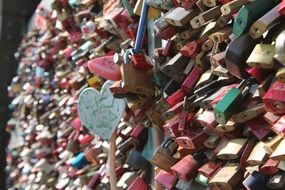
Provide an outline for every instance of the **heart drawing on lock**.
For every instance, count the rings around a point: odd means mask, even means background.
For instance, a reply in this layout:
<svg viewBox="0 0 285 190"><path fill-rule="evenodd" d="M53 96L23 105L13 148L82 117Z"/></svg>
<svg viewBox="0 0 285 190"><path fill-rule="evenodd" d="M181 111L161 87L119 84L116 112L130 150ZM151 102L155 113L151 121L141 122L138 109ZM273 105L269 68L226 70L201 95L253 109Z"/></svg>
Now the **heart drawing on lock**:
<svg viewBox="0 0 285 190"><path fill-rule="evenodd" d="M106 81L102 87L100 92L93 88L87 88L82 91L79 97L78 106L77 104L78 110L78 114L82 123L90 132L95 134L105 140L110 140L113 132L117 126L125 110L126 103L124 99L115 99L109 89L113 82L111 81Z"/></svg>

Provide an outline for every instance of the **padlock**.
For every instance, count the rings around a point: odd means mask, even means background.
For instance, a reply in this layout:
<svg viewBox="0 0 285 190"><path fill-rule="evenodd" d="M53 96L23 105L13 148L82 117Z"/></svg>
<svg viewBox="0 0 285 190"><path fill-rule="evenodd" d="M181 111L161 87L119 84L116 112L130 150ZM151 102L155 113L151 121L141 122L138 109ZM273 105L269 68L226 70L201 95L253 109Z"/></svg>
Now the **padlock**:
<svg viewBox="0 0 285 190"><path fill-rule="evenodd" d="M175 45L173 40L169 39L167 42L167 43L162 52L162 54L163 56L172 57L174 53L173 51L174 45Z"/></svg>
<svg viewBox="0 0 285 190"><path fill-rule="evenodd" d="M88 188L93 189L97 187L99 185L101 176L99 175L101 174L98 174L94 175L88 183L88 185L87 183Z"/></svg>
<svg viewBox="0 0 285 190"><path fill-rule="evenodd" d="M253 165L259 165L263 164L267 160L268 156L264 147L264 143L260 141L260 142L257 143L248 157L246 162L248 163L246 164Z"/></svg>
<svg viewBox="0 0 285 190"><path fill-rule="evenodd" d="M283 116L280 118L273 124L272 129L278 134L284 135L285 130L284 127L284 116Z"/></svg>
<svg viewBox="0 0 285 190"><path fill-rule="evenodd" d="M204 72L199 79L194 88L194 91L202 87L207 84L208 84L214 80L217 79L217 76L214 75L211 71L212 70L207 70L209 71Z"/></svg>
<svg viewBox="0 0 285 190"><path fill-rule="evenodd" d="M168 104L168 105L172 107L183 100L186 95L186 94L182 88L180 89L179 89L175 92L169 96L167 97L166 101Z"/></svg>
<svg viewBox="0 0 285 190"><path fill-rule="evenodd" d="M174 117L175 115L180 113L183 109L183 107L184 101L180 101L182 102L179 102L173 106L168 110L161 116L162 120L166 121Z"/></svg>
<svg viewBox="0 0 285 190"><path fill-rule="evenodd" d="M84 153L80 152L82 153L78 154L72 162L71 165L76 168L79 169L83 168L84 167L88 164L88 162L86 158Z"/></svg>
<svg viewBox="0 0 285 190"><path fill-rule="evenodd" d="M271 1L255 1L245 5L239 10L237 18L235 20L233 28L233 32L237 38L238 37L239 37L247 31L248 31L250 26L259 18L262 16L268 11L273 8L276 4L275 2Z"/></svg>
<svg viewBox="0 0 285 190"><path fill-rule="evenodd" d="M284 101L283 101L282 97L284 97L282 94L283 83L277 81L273 84L272 85L265 95L264 94L263 101L265 105L265 108L266 110L276 114L280 114L285 113L285 108L283 104Z"/></svg>
<svg viewBox="0 0 285 190"><path fill-rule="evenodd" d="M249 31L250 36L255 39L260 37L273 26L277 22L281 19L281 16L279 12L278 13L279 6L280 8L281 3L280 3L273 8L263 16L252 24Z"/></svg>
<svg viewBox="0 0 285 190"><path fill-rule="evenodd" d="M241 7L245 4L249 2L246 0L232 0L234 1L230 1L222 5L221 8L222 15L232 15L234 13Z"/></svg>
<svg viewBox="0 0 285 190"><path fill-rule="evenodd" d="M225 27L218 31L210 35L209 38L210 39L215 43L221 43L225 41L229 38L229 36L232 32L232 28L228 26Z"/></svg>
<svg viewBox="0 0 285 190"><path fill-rule="evenodd" d="M237 105L240 104L241 100L242 100L242 96L241 92L238 88L232 87L230 90L216 106L214 107L215 117L218 123L225 125L233 114L234 114L233 112L236 108ZM242 82L241 84L243 85Z"/></svg>
<svg viewBox="0 0 285 190"><path fill-rule="evenodd" d="M273 137L268 139L269 140L265 141L265 143L264 147L268 154L272 154L280 143L283 138L282 135L277 135Z"/></svg>
<svg viewBox="0 0 285 190"><path fill-rule="evenodd" d="M177 143L174 141L170 139L166 139L156 150L150 162L154 165L166 171L170 171L171 166L172 166L177 163L178 160L172 156L175 154L175 153L178 147Z"/></svg>
<svg viewBox="0 0 285 190"><path fill-rule="evenodd" d="M136 69L141 69L145 70L150 69L153 67L148 61L146 57L146 55L142 54L132 54L132 58L131 59L132 63Z"/></svg>
<svg viewBox="0 0 285 190"><path fill-rule="evenodd" d="M220 6L216 6L212 8L193 18L190 22L191 25L193 29L201 27L208 23L210 21L217 18L221 13L220 10Z"/></svg>
<svg viewBox="0 0 285 190"><path fill-rule="evenodd" d="M122 88L122 82L123 81L119 80L117 81L116 81L111 85L109 89L110 89L111 92L115 94L126 95L128 92L126 89Z"/></svg>
<svg viewBox="0 0 285 190"><path fill-rule="evenodd" d="M204 144L204 146L211 149L211 148L215 148L218 144L220 140L220 137L217 135L212 135L210 136L205 140L203 144Z"/></svg>
<svg viewBox="0 0 285 190"><path fill-rule="evenodd" d="M278 173L272 176L270 176L270 178L267 183L267 187L269 187L271 189L279 189L284 187L285 183L285 177L284 172L278 172Z"/></svg>
<svg viewBox="0 0 285 190"><path fill-rule="evenodd" d="M205 163L203 166L198 169L198 172L202 174L206 177L210 179L214 176L212 175L215 175L216 172L220 169L222 165L221 163L217 163L212 161Z"/></svg>
<svg viewBox="0 0 285 190"><path fill-rule="evenodd" d="M188 155L186 156L171 167L171 171L176 174L177 177L183 180L188 181L191 177L195 175L197 168L198 164L197 162L192 155Z"/></svg>
<svg viewBox="0 0 285 190"><path fill-rule="evenodd" d="M179 37L183 40L191 40L195 38L196 36L197 38L199 34L202 30L202 28L196 28L198 29L193 29L191 30L187 29L182 31L178 33Z"/></svg>
<svg viewBox="0 0 285 190"><path fill-rule="evenodd" d="M176 27L169 25L171 26L168 26L164 29L158 32L157 35L159 38L166 40L171 39L178 31Z"/></svg>
<svg viewBox="0 0 285 190"><path fill-rule="evenodd" d="M255 171L249 175L242 183L245 188L248 189L264 189L266 185L268 178L269 177L265 176L261 173L257 171Z"/></svg>
<svg viewBox="0 0 285 190"><path fill-rule="evenodd" d="M265 121L262 117L258 117L248 121L246 125L249 127L251 133L253 133L259 140L263 140L268 136L270 135L272 131L271 131L270 127Z"/></svg>
<svg viewBox="0 0 285 190"><path fill-rule="evenodd" d="M186 57L185 57L180 53L178 53L170 60L165 64L160 67L160 70L168 76L171 77L174 75L176 75L183 72L183 70L187 65L189 61L190 60Z"/></svg>
<svg viewBox="0 0 285 190"><path fill-rule="evenodd" d="M141 177L137 177L133 182L127 189L128 190L149 190L150 188L150 187Z"/></svg>
<svg viewBox="0 0 285 190"><path fill-rule="evenodd" d="M137 124L130 134L130 137L135 140L136 145L137 144L143 139L145 135L146 127L143 127L145 126L139 124L138 126Z"/></svg>
<svg viewBox="0 0 285 190"><path fill-rule="evenodd" d="M186 92L190 94L193 89L196 83L200 77L201 76L201 72L199 68L196 66L194 66L194 67L190 73L184 81L182 85L182 89Z"/></svg>
<svg viewBox="0 0 285 190"><path fill-rule="evenodd" d="M187 97L184 97L183 106L183 108L179 115L179 118L178 131L182 132L186 130L188 127L188 116L189 110L188 112L189 102L187 101Z"/></svg>
<svg viewBox="0 0 285 190"><path fill-rule="evenodd" d="M257 44L249 57L246 62L249 66L261 68L265 69L269 69L273 68L274 64L273 59L275 52L275 48L273 45L267 44Z"/></svg>
<svg viewBox="0 0 285 190"><path fill-rule="evenodd" d="M117 146L117 150L121 151L120 152L120 153L124 153L131 149L132 148L133 148L134 143L134 139L128 138L128 139L124 141Z"/></svg>
<svg viewBox="0 0 285 190"><path fill-rule="evenodd" d="M171 25L180 27L183 26L198 14L198 10L194 9L188 11L181 7L177 7L169 11L171 12L167 14L164 19L165 19L165 21Z"/></svg>
<svg viewBox="0 0 285 190"><path fill-rule="evenodd" d="M263 116L263 117L267 123L270 123L268 124L272 125L277 122L279 118L280 120L280 116L272 113L270 112L266 112Z"/></svg>
<svg viewBox="0 0 285 190"><path fill-rule="evenodd" d="M285 144L285 140L283 139L282 139L279 144L270 156L271 159L280 161L284 160L285 154L284 149L283 151L283 147Z"/></svg>
<svg viewBox="0 0 285 190"><path fill-rule="evenodd" d="M201 146L203 147L202 141L203 143L207 138L207 133L206 135L205 131L197 129L194 132L194 129L191 129L190 131L181 136L176 138L176 142L182 147L189 149L197 149L201 148Z"/></svg>
<svg viewBox="0 0 285 190"><path fill-rule="evenodd" d="M237 138L239 139L231 139L223 149L221 149L217 155L218 158L222 160L233 160L239 158L242 153L247 141L247 139Z"/></svg>
<svg viewBox="0 0 285 190"><path fill-rule="evenodd" d="M173 189L173 188L175 185L177 181L177 177L176 175L166 171L162 170L160 170L158 174L155 176L155 180L163 186L164 188L169 189Z"/></svg>
<svg viewBox="0 0 285 190"><path fill-rule="evenodd" d="M214 189L220 189L231 190L235 189L235 186L239 183L243 176L242 172L241 167L239 164L235 163L228 163L223 167L213 176L209 182L209 185Z"/></svg>
<svg viewBox="0 0 285 190"><path fill-rule="evenodd" d="M127 159L126 162L128 165L134 169L138 170L145 169L149 164L149 162L143 157L141 153L135 150L132 150L129 154Z"/></svg>
<svg viewBox="0 0 285 190"><path fill-rule="evenodd" d="M200 39L198 40L194 40L189 42L184 46L180 49L180 52L183 56L188 57L195 59L200 51L203 43L204 43L204 40Z"/></svg>
<svg viewBox="0 0 285 190"><path fill-rule="evenodd" d="M122 88L134 93L143 95L150 96L154 95L154 85L151 78L152 74L150 70L143 72L142 71L135 68L134 68L132 64L122 64L121 67L123 78Z"/></svg>
<svg viewBox="0 0 285 190"><path fill-rule="evenodd" d="M154 29L156 32L157 33L161 32L162 31L168 27L169 26L171 26L166 22L165 18L167 15L168 14L172 12L169 11L167 12L160 17L156 20L155 19L154 25Z"/></svg>
<svg viewBox="0 0 285 190"><path fill-rule="evenodd" d="M250 74L250 76L254 77L257 81L261 83L268 75L268 73L266 72L267 71L256 67L248 67L247 69L246 67L246 71Z"/></svg>
<svg viewBox="0 0 285 190"><path fill-rule="evenodd" d="M209 128L214 129L217 125L218 124L215 119L214 112L210 110L206 110L201 114L200 114L196 120L198 120L196 121L200 123L199 124L205 127Z"/></svg>
<svg viewBox="0 0 285 190"><path fill-rule="evenodd" d="M255 46L256 44L260 42L260 39L256 39L254 40L247 34L245 34L241 36L232 40L228 46L226 50L225 61L226 59L226 64L227 68L231 74L239 78L247 78L248 74L246 73L245 66L244 62L245 63Z"/></svg>
<svg viewBox="0 0 285 190"><path fill-rule="evenodd" d="M207 10L208 8L204 5L203 0L197 0L196 3L197 8L198 7L201 12L203 12Z"/></svg>
<svg viewBox="0 0 285 190"><path fill-rule="evenodd" d="M271 159L268 159L260 168L260 172L265 175L271 176L276 174L279 170L278 165L279 165L279 161Z"/></svg>

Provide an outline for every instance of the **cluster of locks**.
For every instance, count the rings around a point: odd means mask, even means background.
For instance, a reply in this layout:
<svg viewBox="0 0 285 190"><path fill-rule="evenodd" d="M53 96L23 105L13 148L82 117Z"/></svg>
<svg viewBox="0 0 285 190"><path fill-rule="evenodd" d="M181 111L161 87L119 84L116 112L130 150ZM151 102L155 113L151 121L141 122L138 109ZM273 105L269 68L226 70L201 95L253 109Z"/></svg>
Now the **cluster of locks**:
<svg viewBox="0 0 285 190"><path fill-rule="evenodd" d="M37 28L29 32L24 38L15 55L19 62L17 75L8 88L9 96L13 99L9 107L13 114L6 127L11 135L7 153L7 171L9 175L8 184L10 190L54 190L126 189L131 190L164 189L176 190L232 190L243 189L252 190L285 189L285 18L285 1L277 0L106 0L53 0L51 4L51 10L42 7L37 10Z"/></svg>

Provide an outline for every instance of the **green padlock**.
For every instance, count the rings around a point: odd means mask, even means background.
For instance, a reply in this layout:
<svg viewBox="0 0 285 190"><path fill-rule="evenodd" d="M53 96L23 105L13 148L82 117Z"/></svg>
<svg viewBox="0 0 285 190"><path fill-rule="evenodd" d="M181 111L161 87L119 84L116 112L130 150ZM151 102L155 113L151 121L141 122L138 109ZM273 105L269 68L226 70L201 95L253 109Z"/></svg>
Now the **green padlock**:
<svg viewBox="0 0 285 190"><path fill-rule="evenodd" d="M254 79L252 78L247 79L249 80L243 80L238 87L239 88L233 87L230 90L214 108L215 117L217 122L222 125L226 125L227 121L229 121L229 120L238 109L237 109L240 103L242 102L243 98L244 97L248 94L250 86L253 83Z"/></svg>
<svg viewBox="0 0 285 190"><path fill-rule="evenodd" d="M125 8L131 17L134 16L134 12L129 0L122 0L122 2Z"/></svg>
<svg viewBox="0 0 285 190"><path fill-rule="evenodd" d="M233 32L236 37L239 37L247 31L248 31L251 26L255 21L261 17L275 6L279 1L269 0L256 0L252 2L246 5L245 5L239 10L238 15L234 23Z"/></svg>
<svg viewBox="0 0 285 190"><path fill-rule="evenodd" d="M196 182L204 186L207 186L208 188L209 184L209 179L205 176L199 173L196 177L195 180Z"/></svg>

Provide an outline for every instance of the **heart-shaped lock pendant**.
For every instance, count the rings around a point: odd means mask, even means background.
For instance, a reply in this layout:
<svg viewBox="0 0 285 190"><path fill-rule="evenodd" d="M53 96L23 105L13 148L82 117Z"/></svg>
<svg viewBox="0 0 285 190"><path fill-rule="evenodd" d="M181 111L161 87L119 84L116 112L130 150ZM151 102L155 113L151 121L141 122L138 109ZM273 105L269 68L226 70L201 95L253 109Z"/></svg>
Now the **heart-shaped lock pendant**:
<svg viewBox="0 0 285 190"><path fill-rule="evenodd" d="M110 140L114 130L117 126L125 110L125 103L124 99L115 99L109 89L113 82L111 81L106 81L102 87L100 92L93 88L87 88L82 91L79 97L78 108L78 114L84 126L92 133L94 133L100 137L105 140Z"/></svg>

